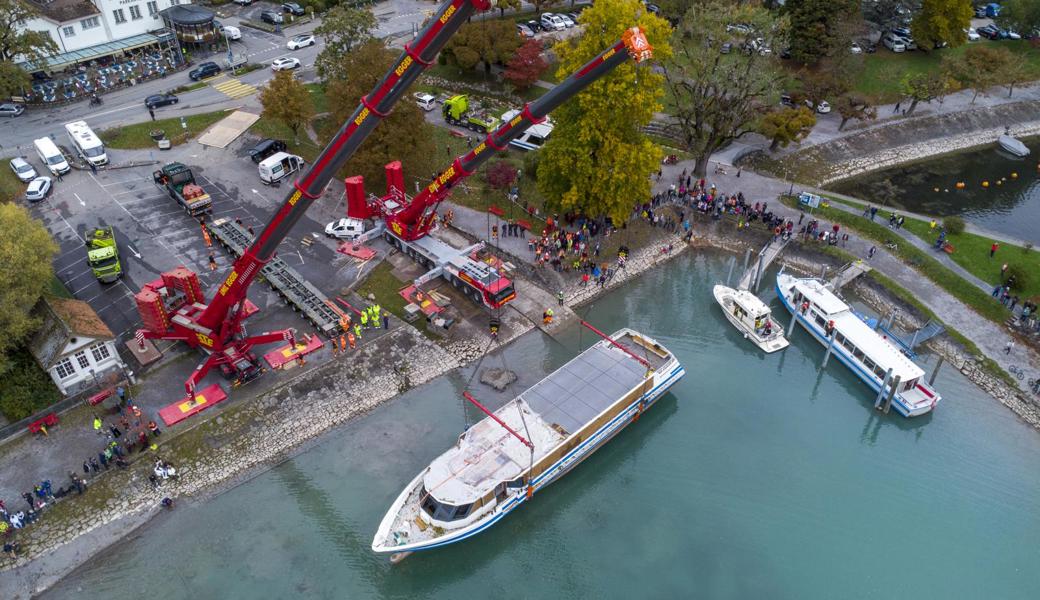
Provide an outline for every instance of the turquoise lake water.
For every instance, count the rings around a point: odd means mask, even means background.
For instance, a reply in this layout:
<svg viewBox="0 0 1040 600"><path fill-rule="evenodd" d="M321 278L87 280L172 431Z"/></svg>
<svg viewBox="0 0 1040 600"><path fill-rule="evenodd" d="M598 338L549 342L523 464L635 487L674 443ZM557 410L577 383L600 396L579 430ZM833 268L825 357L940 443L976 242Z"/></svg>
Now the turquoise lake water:
<svg viewBox="0 0 1040 600"><path fill-rule="evenodd" d="M711 298L710 287L727 274L724 256L685 256L594 303L586 317L608 332L628 324L653 336L677 353L688 375L638 421L571 473L483 535L439 550L416 554L395 567L370 551L371 538L386 509L407 482L453 442L466 423L480 418L472 408L466 416L458 396L469 373L455 374L412 391L325 438L311 450L205 503L183 502L59 583L45 598L161 599L372 598L822 598L1040 598L1039 435L947 365L935 383L945 398L933 415L910 420L874 413L871 392L834 359L820 372L824 349L799 328L785 353L763 356L731 328ZM507 366L519 372L521 390L573 356L591 337L573 328L552 339L535 334L519 340L501 357L488 357L484 366ZM507 399L480 386L472 391L496 407ZM936 359L925 355L922 365L929 370Z"/></svg>

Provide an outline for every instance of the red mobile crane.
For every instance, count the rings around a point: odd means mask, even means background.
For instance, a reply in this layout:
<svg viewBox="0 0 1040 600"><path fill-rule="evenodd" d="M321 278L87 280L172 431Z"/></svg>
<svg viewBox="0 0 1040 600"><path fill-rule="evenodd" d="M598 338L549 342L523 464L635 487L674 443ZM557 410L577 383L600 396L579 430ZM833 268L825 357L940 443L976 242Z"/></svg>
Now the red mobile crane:
<svg viewBox="0 0 1040 600"><path fill-rule="evenodd" d="M273 259L278 246L333 177L426 66L430 65L449 37L477 10L488 10L490 0L449 0L425 27L370 94L362 98L357 109L294 187L279 210L233 265L231 271L207 306L204 301L196 274L183 267L164 274L161 279L147 285L135 296L145 327L136 333L141 344L147 338L185 341L191 347L204 349L208 355L185 382L188 397L193 398L196 384L215 366L240 381L257 376L261 369L251 347L281 340L294 341L293 329L247 335L242 321L256 310L246 298L248 287L266 264ZM641 61L650 56L651 49L640 31L634 28L616 45L592 61L580 71L487 138L485 142L455 163L428 186L425 193L392 214L388 202L378 202L393 230L412 240L436 241L426 235L433 223L435 207L458 180L470 174L490 155L489 148L504 150L511 139L599 76L631 56ZM399 167L391 194L405 200Z"/></svg>
<svg viewBox="0 0 1040 600"><path fill-rule="evenodd" d="M417 287L439 276L443 276L478 302L492 308L499 308L516 296L512 283L487 264L471 259L469 254L482 247L483 243L457 250L428 235L436 221L436 209L456 184L473 173L497 151L505 151L512 140L519 136L529 127L543 121L551 111L581 91L598 78L631 57L639 63L652 57L652 50L641 30L634 26L625 32L621 40L586 64L579 70L534 102L525 104L515 117L487 135L486 139L465 155L457 157L452 164L412 199L405 194L401 162L395 161L386 166L387 185L385 196L365 198L363 177L357 176L345 179L348 201L346 230L361 234L355 239L362 242L382 234L388 242L413 257L431 270L414 281ZM372 229L363 233L365 219L380 218Z"/></svg>

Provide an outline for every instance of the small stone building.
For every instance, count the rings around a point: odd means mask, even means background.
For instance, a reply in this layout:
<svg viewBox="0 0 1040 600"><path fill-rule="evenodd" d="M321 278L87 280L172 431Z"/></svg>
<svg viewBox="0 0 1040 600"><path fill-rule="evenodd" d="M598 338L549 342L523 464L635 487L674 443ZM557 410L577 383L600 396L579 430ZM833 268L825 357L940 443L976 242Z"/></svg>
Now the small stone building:
<svg viewBox="0 0 1040 600"><path fill-rule="evenodd" d="M120 378L125 367L118 354L115 343L116 338L88 303L77 300L43 296L34 309L36 316L41 319L41 327L29 343L29 350L44 370L48 372L59 389L66 396L111 383Z"/></svg>

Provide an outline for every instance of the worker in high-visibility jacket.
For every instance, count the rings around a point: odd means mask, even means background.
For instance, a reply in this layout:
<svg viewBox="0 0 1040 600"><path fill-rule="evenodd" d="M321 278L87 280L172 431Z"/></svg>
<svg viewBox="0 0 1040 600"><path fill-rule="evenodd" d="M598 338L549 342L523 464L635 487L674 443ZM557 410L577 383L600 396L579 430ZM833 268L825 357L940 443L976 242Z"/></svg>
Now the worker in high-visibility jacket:
<svg viewBox="0 0 1040 600"><path fill-rule="evenodd" d="M355 324L354 329L354 333L356 338L359 340L361 339L361 325L357 324Z"/></svg>
<svg viewBox="0 0 1040 600"><path fill-rule="evenodd" d="M367 309L361 312L360 317L360 323L361 327L368 329L368 314Z"/></svg>

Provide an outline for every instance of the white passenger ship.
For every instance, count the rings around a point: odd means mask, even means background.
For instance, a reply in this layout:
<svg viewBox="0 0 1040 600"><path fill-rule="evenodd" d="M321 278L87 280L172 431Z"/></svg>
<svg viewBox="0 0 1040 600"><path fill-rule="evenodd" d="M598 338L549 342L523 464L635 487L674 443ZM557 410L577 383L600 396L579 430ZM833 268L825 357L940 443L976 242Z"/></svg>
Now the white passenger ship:
<svg viewBox="0 0 1040 600"><path fill-rule="evenodd" d="M941 399L940 395L924 381L924 371L889 341L871 328L851 310L849 306L818 279L799 279L781 272L777 277L776 290L785 307L814 338L825 346L829 345L829 332L832 327L835 333L833 353L876 393L881 389L888 369L892 369L891 380L886 386L886 395L896 377L900 378L898 389L893 397L892 406L905 418L929 413Z"/></svg>
<svg viewBox="0 0 1040 600"><path fill-rule="evenodd" d="M422 471L397 497L379 526L371 547L377 553L393 552L392 561L414 551L432 549L469 538L485 530L533 497L538 491L562 476L636 419L686 373L675 357L656 341L630 329L623 329L600 341L463 433L456 444Z"/></svg>

